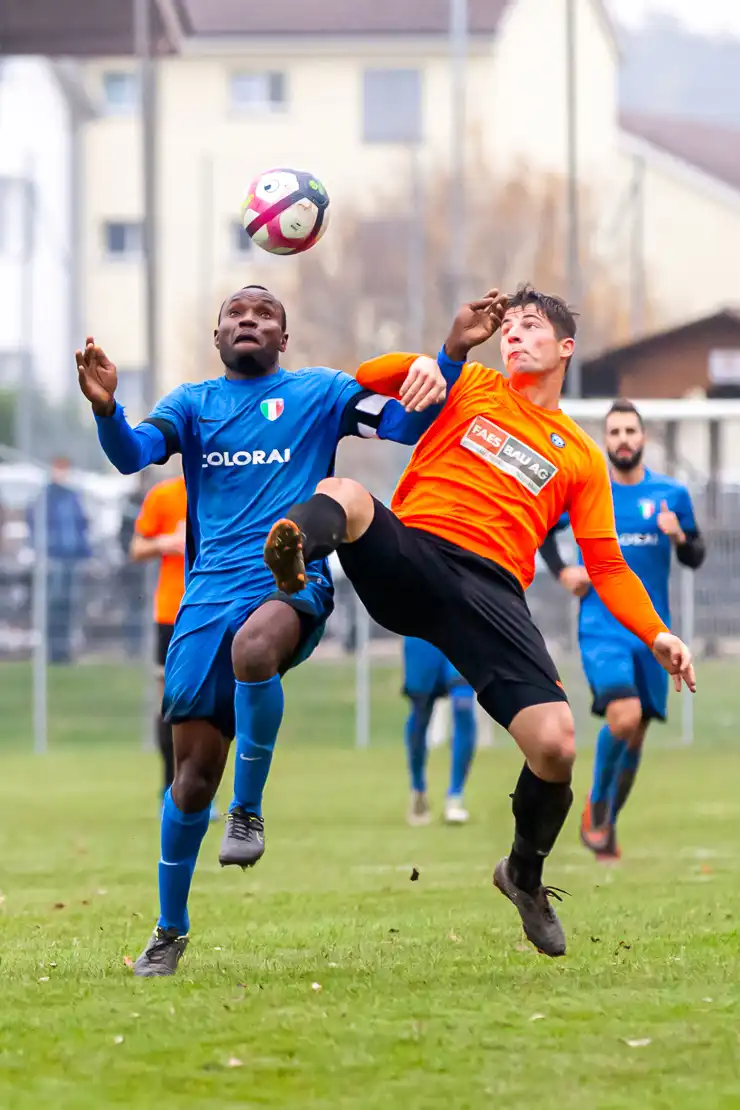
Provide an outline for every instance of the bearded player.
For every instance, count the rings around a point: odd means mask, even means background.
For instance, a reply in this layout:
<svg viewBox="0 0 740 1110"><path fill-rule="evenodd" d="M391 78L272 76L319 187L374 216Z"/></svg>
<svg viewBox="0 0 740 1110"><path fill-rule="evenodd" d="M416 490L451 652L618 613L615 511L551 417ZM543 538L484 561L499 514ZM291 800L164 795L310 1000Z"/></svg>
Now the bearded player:
<svg viewBox="0 0 740 1110"><path fill-rule="evenodd" d="M621 857L616 835L616 820L634 785L650 720L666 720L668 687L667 676L645 644L615 620L591 586L584 565L566 566L557 550L556 529L551 532L540 550L550 570L572 594L582 598L579 616L579 643L583 667L593 695L592 713L606 719L597 738L592 788L582 815L580 833L583 844L605 863ZM688 489L672 478L650 470L644 465L645 429L639 410L628 399L615 401L605 419L605 445L608 458L618 538L625 560L644 584L659 615L669 625L669 579L673 550L679 563L696 570L705 558L705 545L696 523Z"/></svg>
<svg viewBox="0 0 740 1110"><path fill-rule="evenodd" d="M164 799L159 870L160 915L155 931L135 965L135 975L146 976L173 975L189 941L188 895L200 846L208 825L210 808L223 772L230 740L236 735L234 794L219 858L222 865L253 866L265 851L262 797L283 712L282 674L308 657L320 639L333 606L333 591L326 561L311 559L303 589L289 596L276 590L262 559L264 537L272 520L332 471L338 443L346 435L386 438L413 444L440 409L418 410L444 398L446 383L432 359L416 365L409 378L404 405L369 391L343 372L315 366L289 374L279 363L288 343L285 308L263 287L248 286L231 295L221 307L213 339L226 371L220 378L180 386L163 399L143 423L132 429L115 399L117 369L91 338L76 356L81 390L92 405L103 450L120 471L128 474L181 453L187 493L186 588L166 660L163 713L173 727L175 778ZM497 311L495 298L488 298L488 312Z"/></svg>
<svg viewBox="0 0 740 1110"><path fill-rule="evenodd" d="M565 935L542 880L543 865L560 832L572 803L571 779L575 753L573 717L555 667L528 610L524 591L533 578L536 551L566 509L593 585L609 611L650 649L680 689L682 679L694 691L695 677L688 648L665 627L637 576L627 567L617 542L608 473L599 448L559 407L565 373L575 346L575 319L563 301L526 286L511 299L502 323L501 352L509 377L466 359L470 350L492 336L491 315L468 304L461 309L437 360L451 386L444 410L417 445L388 510L355 481L333 478L320 482L313 497L296 505L269 532L264 554L280 589L290 594L304 588L307 564L337 548L344 570L372 617L394 633L424 638L440 649L473 687L483 708L514 737L526 759L512 798L516 829L510 854L495 867L494 885L517 906L527 938L543 953L557 957L566 951ZM360 367L359 381L395 370L395 388L399 390L416 355L390 355Z"/></svg>

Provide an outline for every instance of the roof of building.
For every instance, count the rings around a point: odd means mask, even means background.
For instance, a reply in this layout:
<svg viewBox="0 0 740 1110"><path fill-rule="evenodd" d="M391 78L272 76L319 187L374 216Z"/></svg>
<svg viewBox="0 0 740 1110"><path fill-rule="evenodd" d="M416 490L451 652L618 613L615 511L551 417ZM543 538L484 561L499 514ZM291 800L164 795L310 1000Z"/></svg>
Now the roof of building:
<svg viewBox="0 0 740 1110"><path fill-rule="evenodd" d="M318 0L271 0L261 4L235 0L179 0L188 33L209 36L227 35L358 34L446 34L449 26L450 0ZM509 0L468 0L468 16L469 30L472 34L494 34Z"/></svg>
<svg viewBox="0 0 740 1110"><path fill-rule="evenodd" d="M0 5L0 53L7 55L39 54L56 57L87 57L135 54L134 7L132 0L1 0ZM177 11L178 0L152 0L152 50L161 54L173 52L177 47L177 34L180 27L182 12Z"/></svg>
<svg viewBox="0 0 740 1110"><path fill-rule="evenodd" d="M631 342L605 351L584 361L583 366L584 371L593 372L615 363L637 356L641 356L669 342L681 341L689 336L709 330L715 327L729 324L737 329L740 336L740 308L727 307L700 318L644 336Z"/></svg>
<svg viewBox="0 0 740 1110"><path fill-rule="evenodd" d="M733 188L740 190L740 129L714 125L700 121L675 118L666 116L626 113L621 118L622 127L629 133L650 143L668 154L680 159Z"/></svg>

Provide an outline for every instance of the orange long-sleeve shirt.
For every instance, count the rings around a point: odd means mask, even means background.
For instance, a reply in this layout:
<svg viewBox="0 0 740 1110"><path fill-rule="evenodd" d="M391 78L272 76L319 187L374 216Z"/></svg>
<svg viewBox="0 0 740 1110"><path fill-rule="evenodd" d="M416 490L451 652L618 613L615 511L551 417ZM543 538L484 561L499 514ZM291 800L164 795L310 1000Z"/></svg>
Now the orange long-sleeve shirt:
<svg viewBox="0 0 740 1110"><path fill-rule="evenodd" d="M650 647L658 633L668 630L656 612L642 583L625 563L616 538L612 497L605 460L595 442L565 413L540 408L515 391L503 375L478 363L467 363L451 390L443 411L418 444L393 496L391 508L406 525L428 531L489 559L511 572L526 590L534 575L535 554L552 526L567 511L592 584L608 609L620 622ZM396 397L416 354L390 354L361 364L356 378L364 388Z"/></svg>

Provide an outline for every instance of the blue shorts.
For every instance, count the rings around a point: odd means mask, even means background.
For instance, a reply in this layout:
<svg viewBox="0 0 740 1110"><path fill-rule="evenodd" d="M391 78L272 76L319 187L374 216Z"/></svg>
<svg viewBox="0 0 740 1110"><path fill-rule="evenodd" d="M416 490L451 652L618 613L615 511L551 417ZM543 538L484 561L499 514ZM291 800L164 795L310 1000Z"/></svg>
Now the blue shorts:
<svg viewBox="0 0 740 1110"><path fill-rule="evenodd" d="M184 604L179 611L166 660L162 714L165 720L174 723L195 719L210 721L226 738L233 739L235 732L234 704L235 680L231 657L232 640L251 614L267 601L277 599L289 604L300 614L302 630L300 642L288 668L293 668L308 658L321 640L327 620L333 609L333 588L325 581L312 583L292 597L276 591L256 599L241 599L220 604Z"/></svg>
<svg viewBox="0 0 740 1110"><path fill-rule="evenodd" d="M435 698L446 697L452 689L463 690L472 697L474 693L463 677L451 664L440 650L422 639L407 637L404 641L404 692L408 697L423 696Z"/></svg>
<svg viewBox="0 0 740 1110"><path fill-rule="evenodd" d="M609 702L626 698L636 697L640 700L644 720L656 719L665 721L667 711L668 675L655 658L650 650L639 642L634 646L628 641L615 637L611 638L583 637L580 641L582 665L593 696L592 713L603 717Z"/></svg>

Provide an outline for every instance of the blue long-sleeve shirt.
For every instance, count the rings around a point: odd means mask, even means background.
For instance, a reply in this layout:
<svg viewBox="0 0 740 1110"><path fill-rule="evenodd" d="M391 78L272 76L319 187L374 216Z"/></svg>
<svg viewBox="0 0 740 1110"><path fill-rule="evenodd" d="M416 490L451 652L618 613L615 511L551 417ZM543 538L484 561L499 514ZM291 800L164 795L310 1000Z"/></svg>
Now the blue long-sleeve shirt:
<svg viewBox="0 0 740 1110"><path fill-rule="evenodd" d="M400 402L366 391L350 375L324 368L311 368L295 372L280 370L263 378L233 379L222 377L201 383L181 385L160 401L145 422L132 429L118 404L110 417L96 418L99 440L109 460L123 473L134 473L153 463L162 463L173 454L181 453L188 498L187 601L222 601L242 595L245 578L270 577L263 564L263 545L270 526L294 504L309 497L320 480L332 474L338 442L345 436L388 439L407 444L415 444L441 409L436 405L422 413L406 413Z"/></svg>

